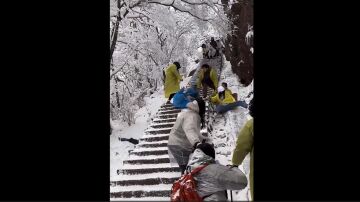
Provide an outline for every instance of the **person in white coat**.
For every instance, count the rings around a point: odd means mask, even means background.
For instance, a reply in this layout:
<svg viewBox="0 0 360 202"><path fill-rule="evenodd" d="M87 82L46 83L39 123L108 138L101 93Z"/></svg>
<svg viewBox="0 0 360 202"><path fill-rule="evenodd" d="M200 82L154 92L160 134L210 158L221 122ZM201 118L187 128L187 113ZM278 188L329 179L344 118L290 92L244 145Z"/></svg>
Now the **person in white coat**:
<svg viewBox="0 0 360 202"><path fill-rule="evenodd" d="M204 125L205 103L201 98L198 98L192 102L190 102L185 106L188 107L184 109L179 113L175 123L170 133L168 143L168 147L169 155L174 157L181 170L182 174L183 174L186 168L190 155L198 143L199 144L205 138L201 135L200 130Z"/></svg>

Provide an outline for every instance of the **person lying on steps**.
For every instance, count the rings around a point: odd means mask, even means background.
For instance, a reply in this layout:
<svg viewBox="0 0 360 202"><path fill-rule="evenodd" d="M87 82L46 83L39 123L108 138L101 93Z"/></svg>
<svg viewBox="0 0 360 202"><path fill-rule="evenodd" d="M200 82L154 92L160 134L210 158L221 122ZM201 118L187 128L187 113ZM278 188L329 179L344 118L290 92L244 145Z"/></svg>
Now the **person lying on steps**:
<svg viewBox="0 0 360 202"><path fill-rule="evenodd" d="M234 109L239 106L246 108L248 107L247 103L244 101L236 101L234 97L232 95L230 90L226 91L224 87L223 86L219 86L217 92L218 92L215 96L211 97L211 102L216 105L216 108L215 109L217 113L221 114L233 109Z"/></svg>

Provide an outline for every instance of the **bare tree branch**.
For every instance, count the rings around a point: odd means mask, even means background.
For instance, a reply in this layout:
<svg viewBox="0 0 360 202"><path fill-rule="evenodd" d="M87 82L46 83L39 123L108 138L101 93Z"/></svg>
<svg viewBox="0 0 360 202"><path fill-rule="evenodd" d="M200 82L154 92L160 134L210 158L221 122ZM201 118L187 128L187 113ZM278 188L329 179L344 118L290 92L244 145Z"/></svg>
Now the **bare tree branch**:
<svg viewBox="0 0 360 202"><path fill-rule="evenodd" d="M123 67L127 64L128 64L127 60L124 64L125 65L123 65L118 69L114 71L114 72L110 74L110 78L111 80L113 76L121 70L122 70Z"/></svg>
<svg viewBox="0 0 360 202"><path fill-rule="evenodd" d="M214 20L214 18L210 18L206 19L207 18L202 18L192 13L191 10L184 10L179 7L178 7L174 4L175 0L170 4L167 4L160 2L152 0L153 1L148 1L148 3L159 4L159 5L168 6L173 8L178 11L182 12L187 13L196 18L203 21L207 21Z"/></svg>
<svg viewBox="0 0 360 202"><path fill-rule="evenodd" d="M192 5L205 5L209 6L207 2L192 2L185 0L179 0L182 2ZM213 4L222 6L224 4L214 3L213 1Z"/></svg>

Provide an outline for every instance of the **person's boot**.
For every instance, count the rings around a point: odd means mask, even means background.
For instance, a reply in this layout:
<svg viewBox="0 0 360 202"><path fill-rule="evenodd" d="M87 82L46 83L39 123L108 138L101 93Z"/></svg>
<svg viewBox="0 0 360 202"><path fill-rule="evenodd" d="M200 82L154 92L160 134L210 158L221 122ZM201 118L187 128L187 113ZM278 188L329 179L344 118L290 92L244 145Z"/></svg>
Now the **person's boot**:
<svg viewBox="0 0 360 202"><path fill-rule="evenodd" d="M186 165L179 165L179 166L181 170L181 175L183 175L186 169Z"/></svg>

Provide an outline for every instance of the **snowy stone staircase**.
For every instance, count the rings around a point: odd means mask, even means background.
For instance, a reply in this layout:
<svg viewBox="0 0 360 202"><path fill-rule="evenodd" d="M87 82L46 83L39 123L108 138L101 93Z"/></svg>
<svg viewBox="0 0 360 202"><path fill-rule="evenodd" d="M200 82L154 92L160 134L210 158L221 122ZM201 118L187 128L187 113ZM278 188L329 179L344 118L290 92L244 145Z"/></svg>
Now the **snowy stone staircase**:
<svg viewBox="0 0 360 202"><path fill-rule="evenodd" d="M178 165L174 165L170 164L170 158L168 154L168 150L167 145L170 132L176 120L178 114L181 110L177 109L176 110L172 104L164 104L158 111L156 116L152 121L142 138L139 139L139 143L134 150L130 152L129 159L123 161L123 165L121 169L118 170L118 176L110 181L110 200L114 201L118 201L122 200L127 201L131 200L154 201L169 201L171 187L175 180L179 179L181 175ZM203 136L208 137L208 130L206 128L200 131ZM213 89L208 89L208 96L213 93ZM206 119L208 120L209 113L206 111ZM200 96L203 96L201 88L199 91ZM222 65L215 61L215 65Z"/></svg>
<svg viewBox="0 0 360 202"><path fill-rule="evenodd" d="M118 180L112 181L110 183L110 200L169 200L169 198L171 187L174 181L180 177L180 169L170 164L170 159L168 153L167 144L170 132L176 120L177 115L181 110L175 108L170 104L164 104L159 110L156 117L149 126L142 138L139 139L139 143L134 150L130 152L130 155L128 160L123 161L123 166L121 170L118 170Z"/></svg>

